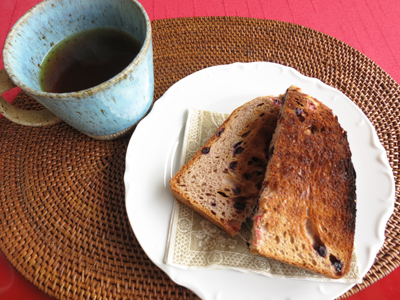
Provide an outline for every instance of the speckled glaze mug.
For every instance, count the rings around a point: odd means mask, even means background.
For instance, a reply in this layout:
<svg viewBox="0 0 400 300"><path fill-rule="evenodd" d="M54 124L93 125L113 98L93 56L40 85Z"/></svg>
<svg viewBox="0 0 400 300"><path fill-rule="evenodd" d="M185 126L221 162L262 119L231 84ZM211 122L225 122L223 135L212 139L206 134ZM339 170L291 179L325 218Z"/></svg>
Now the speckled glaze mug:
<svg viewBox="0 0 400 300"><path fill-rule="evenodd" d="M29 111L16 108L0 97L0 113L12 121L22 125L35 126L44 126L54 124L62 120L83 133L93 138L103 140L109 140L117 138L131 132L137 123L149 110L153 102L154 84L152 37L150 20L141 4L134 0L48 0L40 3L25 14L14 26L7 37L3 51L4 69L0 71L0 95L16 85L48 109L41 111ZM121 72L104 83L81 91L68 93L49 93L41 90L39 80L40 66L42 61L51 48L61 40L73 34L95 27L109 27L123 30L133 35L142 45L140 52L132 62Z"/></svg>

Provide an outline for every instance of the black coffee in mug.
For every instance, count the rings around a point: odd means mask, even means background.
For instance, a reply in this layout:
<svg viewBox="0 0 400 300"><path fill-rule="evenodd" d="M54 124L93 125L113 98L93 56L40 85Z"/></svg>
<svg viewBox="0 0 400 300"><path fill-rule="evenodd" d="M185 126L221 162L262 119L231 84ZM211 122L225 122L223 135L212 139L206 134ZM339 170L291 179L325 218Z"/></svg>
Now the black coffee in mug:
<svg viewBox="0 0 400 300"><path fill-rule="evenodd" d="M141 49L141 43L133 36L120 29L108 28L98 28L88 29L65 38L54 46L43 59L39 76L40 84L41 89L46 92L57 93L66 93L79 91L93 87L106 81L118 74L132 62Z"/></svg>

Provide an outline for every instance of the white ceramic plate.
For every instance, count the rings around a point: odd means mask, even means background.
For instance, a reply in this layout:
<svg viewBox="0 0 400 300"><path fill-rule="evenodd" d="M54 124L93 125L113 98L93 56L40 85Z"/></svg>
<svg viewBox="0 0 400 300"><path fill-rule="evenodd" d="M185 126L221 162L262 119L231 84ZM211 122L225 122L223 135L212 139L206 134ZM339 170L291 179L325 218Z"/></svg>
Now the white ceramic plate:
<svg viewBox="0 0 400 300"><path fill-rule="evenodd" d="M297 85L305 92L329 106L338 117L342 126L348 133L348 137L353 156L353 162L357 175L357 213L355 242L362 276L367 273L384 241L384 232L386 223L393 211L395 195L394 179L384 150L371 123L358 107L339 91L313 78L305 77L294 69L277 64L262 62L240 63L211 67L192 74L173 85L155 104L150 114L139 123L131 139L127 149L125 180L127 213L136 237L149 258L175 282L190 289L203 299L292 299L306 299L311 300L334 299L351 288L353 284L315 282L298 280L274 279L259 275L247 274L230 270L185 270L166 265L163 261L173 201L168 182L178 170L180 151L188 108L194 108L229 113L239 106L259 96L283 94L290 85Z"/></svg>

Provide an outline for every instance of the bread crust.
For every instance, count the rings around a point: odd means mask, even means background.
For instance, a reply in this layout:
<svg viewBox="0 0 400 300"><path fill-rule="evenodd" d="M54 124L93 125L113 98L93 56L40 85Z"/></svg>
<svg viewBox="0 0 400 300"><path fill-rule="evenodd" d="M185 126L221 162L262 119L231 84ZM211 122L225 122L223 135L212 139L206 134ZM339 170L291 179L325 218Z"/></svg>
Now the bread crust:
<svg viewBox="0 0 400 300"><path fill-rule="evenodd" d="M254 225L250 249L253 253L262 255L336 279L344 276L350 270L354 241L356 209L356 176L351 157L351 153L347 139L347 135L330 109L319 101L301 92L299 88L292 86L287 91L282 100L283 104L275 133L270 146L271 156L259 200L259 208L254 218Z"/></svg>
<svg viewBox="0 0 400 300"><path fill-rule="evenodd" d="M170 181L171 190L176 199L194 210L233 237L239 232L242 223L252 212L257 200L266 169L268 157L268 147L275 129L279 110L275 97L258 97L236 109L205 144L196 153L174 176Z"/></svg>

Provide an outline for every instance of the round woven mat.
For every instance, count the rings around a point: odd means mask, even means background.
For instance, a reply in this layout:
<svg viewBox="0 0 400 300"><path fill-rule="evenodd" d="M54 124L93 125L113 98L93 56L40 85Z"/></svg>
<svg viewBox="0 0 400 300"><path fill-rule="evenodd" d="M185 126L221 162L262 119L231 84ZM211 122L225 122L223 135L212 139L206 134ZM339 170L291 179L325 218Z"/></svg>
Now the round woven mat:
<svg viewBox="0 0 400 300"><path fill-rule="evenodd" d="M22 127L2 118L0 124L0 247L12 264L30 281L48 294L60 299L133 299L193 299L197 297L190 291L175 284L150 261L138 243L128 221L125 206L123 177L126 151L129 138L112 141L96 141L85 136L63 123L44 128ZM399 158L400 120L399 85L379 67L364 55L342 42L319 32L300 26L282 22L230 17L212 18L170 19L153 21L155 78L155 99L159 98L173 84L182 78L196 71L209 66L235 62L268 61L292 67L308 76L315 77L340 90L356 103L371 120L386 151L395 176L396 184L396 200L395 211L386 227L386 241L379 253L373 266L361 283L341 297L346 297L368 286L391 272L400 264L399 205ZM22 93L15 100L16 105L29 109L40 109L40 105Z"/></svg>

